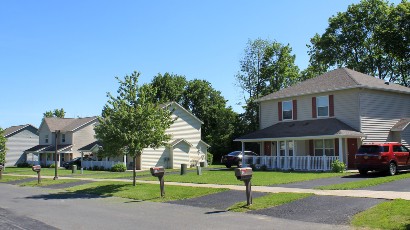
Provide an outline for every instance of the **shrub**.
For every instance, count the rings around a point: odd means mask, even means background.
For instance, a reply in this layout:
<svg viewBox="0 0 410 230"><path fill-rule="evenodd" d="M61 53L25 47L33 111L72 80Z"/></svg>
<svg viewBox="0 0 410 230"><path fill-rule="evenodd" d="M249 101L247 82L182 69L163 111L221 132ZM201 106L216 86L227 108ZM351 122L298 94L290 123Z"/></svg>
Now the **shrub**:
<svg viewBox="0 0 410 230"><path fill-rule="evenodd" d="M255 164L250 164L250 166L252 169L252 171L256 171L257 169Z"/></svg>
<svg viewBox="0 0 410 230"><path fill-rule="evenodd" d="M113 172L125 172L126 170L126 166L124 164L120 163L116 164L111 168L112 173Z"/></svg>
<svg viewBox="0 0 410 230"><path fill-rule="evenodd" d="M33 166L32 165L26 162L20 162L22 163L18 163L16 166L20 168L24 168L29 167L29 168Z"/></svg>
<svg viewBox="0 0 410 230"><path fill-rule="evenodd" d="M50 165L49 164L49 168L55 168L55 163L54 163Z"/></svg>
<svg viewBox="0 0 410 230"><path fill-rule="evenodd" d="M208 151L207 157L207 161L208 165L212 165L213 159L213 154L209 152Z"/></svg>
<svg viewBox="0 0 410 230"><path fill-rule="evenodd" d="M266 165L262 165L260 168L261 171L267 171L268 167Z"/></svg>
<svg viewBox="0 0 410 230"><path fill-rule="evenodd" d="M340 173L345 171L346 166L345 163L342 162L338 160L334 160L336 161L333 161L331 165L332 171L333 172L339 173L340 171Z"/></svg>
<svg viewBox="0 0 410 230"><path fill-rule="evenodd" d="M101 168L99 166L95 165L94 165L92 169L93 171L97 171Z"/></svg>

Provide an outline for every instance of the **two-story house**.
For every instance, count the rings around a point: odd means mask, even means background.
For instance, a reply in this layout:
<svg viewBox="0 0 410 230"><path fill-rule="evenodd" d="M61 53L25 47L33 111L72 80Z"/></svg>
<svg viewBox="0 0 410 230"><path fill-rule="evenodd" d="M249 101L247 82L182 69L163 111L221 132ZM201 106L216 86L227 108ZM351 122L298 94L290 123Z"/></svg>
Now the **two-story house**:
<svg viewBox="0 0 410 230"><path fill-rule="evenodd" d="M78 118L58 118L54 117L48 118L43 118L42 122L38 130L39 140L38 145L25 150L26 154L33 154L38 156L38 160L31 162L28 157L27 162L35 164L39 163L43 165L50 165L54 163L55 159L55 153L57 150L57 163L60 167L62 163L72 160L72 158L81 156L80 148L93 142L96 141L95 136L94 128L98 121L97 117Z"/></svg>
<svg viewBox="0 0 410 230"><path fill-rule="evenodd" d="M332 162L337 159L347 164L348 168L354 168L354 161L355 153L362 142L377 142L396 141L410 146L410 88L391 83L345 68L340 68L265 96L257 100L260 111L260 130L240 137L235 140L242 142L242 149L245 150L245 143L250 142L259 143L261 147L261 157L245 158L245 165L250 163L264 165L273 168L303 170L329 170Z"/></svg>
<svg viewBox="0 0 410 230"><path fill-rule="evenodd" d="M197 164L197 162L206 162L207 150L210 146L201 140L201 127L203 122L176 102L171 102L160 105L164 109L168 109L172 111L171 118L175 121L166 131L166 133L171 135L171 139L167 146L164 146L156 149L150 148L145 148L140 157L137 158L136 169L147 169L154 166L163 166L167 168L179 168L181 164L187 164L188 166L193 166ZM85 167L101 166L105 167L109 167L115 163L113 162L124 162L128 169L132 169L134 164L134 159L128 155L124 157L112 157L104 161L96 162L95 161L83 162ZM98 151L102 144L98 140L79 149L85 155L91 155L92 153L94 159L98 160Z"/></svg>
<svg viewBox="0 0 410 230"><path fill-rule="evenodd" d="M26 154L23 152L28 148L32 147L38 144L39 138L37 134L38 130L35 126L28 124L24 125L12 126L4 130L4 137L7 139L6 144L6 161L5 166L14 166L20 163L24 163L26 160Z"/></svg>

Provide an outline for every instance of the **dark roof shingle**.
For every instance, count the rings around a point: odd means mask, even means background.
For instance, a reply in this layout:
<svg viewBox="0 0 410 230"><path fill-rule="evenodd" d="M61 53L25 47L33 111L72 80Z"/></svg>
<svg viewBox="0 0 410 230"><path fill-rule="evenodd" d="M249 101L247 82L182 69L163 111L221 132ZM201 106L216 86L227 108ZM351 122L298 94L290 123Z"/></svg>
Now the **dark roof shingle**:
<svg viewBox="0 0 410 230"><path fill-rule="evenodd" d="M37 130L38 129L34 126L30 124L27 124L25 125L12 126L10 127L5 129L4 132L4 136L7 137L29 126L30 126Z"/></svg>
<svg viewBox="0 0 410 230"><path fill-rule="evenodd" d="M92 116L94 117L78 118L55 118L57 117L44 118L44 121L47 125L51 131L57 130L64 131L73 131L87 124L96 120L97 120L97 116Z"/></svg>

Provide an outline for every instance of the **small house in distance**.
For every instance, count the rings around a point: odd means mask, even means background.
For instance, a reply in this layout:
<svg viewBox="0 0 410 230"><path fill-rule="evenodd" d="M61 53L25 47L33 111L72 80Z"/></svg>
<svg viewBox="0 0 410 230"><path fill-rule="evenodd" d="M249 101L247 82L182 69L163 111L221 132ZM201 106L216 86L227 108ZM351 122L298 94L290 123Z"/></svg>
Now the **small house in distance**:
<svg viewBox="0 0 410 230"><path fill-rule="evenodd" d="M38 130L35 126L28 124L25 125L21 125L9 127L4 130L4 137L7 139L6 144L7 151L6 152L6 166L16 166L17 164L26 162L26 154L23 152L28 148L32 147L38 144L39 138L38 133L37 135Z"/></svg>

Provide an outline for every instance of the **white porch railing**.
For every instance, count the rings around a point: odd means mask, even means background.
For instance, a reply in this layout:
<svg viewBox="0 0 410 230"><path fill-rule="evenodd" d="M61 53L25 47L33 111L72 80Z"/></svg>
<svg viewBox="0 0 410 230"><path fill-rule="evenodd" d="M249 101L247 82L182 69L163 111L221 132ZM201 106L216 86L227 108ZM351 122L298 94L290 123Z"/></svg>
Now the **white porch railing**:
<svg viewBox="0 0 410 230"><path fill-rule="evenodd" d="M124 162L120 161L83 161L82 164L82 168L86 169L96 167L94 166L100 167L104 167L104 169L110 169L116 164L124 164Z"/></svg>
<svg viewBox="0 0 410 230"><path fill-rule="evenodd" d="M337 156L244 156L243 165L244 167L248 167L252 164L258 167L265 166L270 169L280 169L285 170L292 169L296 170L313 171L330 171L332 162L340 158Z"/></svg>

